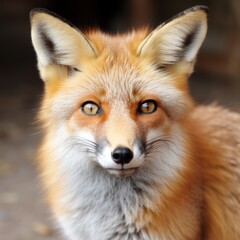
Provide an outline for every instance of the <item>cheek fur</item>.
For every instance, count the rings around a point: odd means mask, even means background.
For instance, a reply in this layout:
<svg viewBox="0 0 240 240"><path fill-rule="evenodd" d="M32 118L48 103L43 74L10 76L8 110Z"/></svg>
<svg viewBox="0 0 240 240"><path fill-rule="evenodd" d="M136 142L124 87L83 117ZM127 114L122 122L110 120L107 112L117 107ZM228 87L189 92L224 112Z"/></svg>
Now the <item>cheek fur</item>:
<svg viewBox="0 0 240 240"><path fill-rule="evenodd" d="M83 113L81 109L78 109L78 110L74 112L70 119L69 124L69 126L72 131L76 130L80 128L83 129L85 128L93 132L93 133L95 132L97 127L101 121L101 116L88 116Z"/></svg>
<svg viewBox="0 0 240 240"><path fill-rule="evenodd" d="M157 109L156 112L155 112L151 114L143 114L138 117L138 121L148 129L149 128L156 128L163 124L165 116L164 118L164 114L165 115L163 111L161 109Z"/></svg>
<svg viewBox="0 0 240 240"><path fill-rule="evenodd" d="M141 115L138 116L137 121L138 129L140 129L141 133L146 136L147 134L148 133L153 130L162 129L166 135L169 131L169 124L167 116L163 109L159 108L158 107L157 111L151 114L147 114Z"/></svg>

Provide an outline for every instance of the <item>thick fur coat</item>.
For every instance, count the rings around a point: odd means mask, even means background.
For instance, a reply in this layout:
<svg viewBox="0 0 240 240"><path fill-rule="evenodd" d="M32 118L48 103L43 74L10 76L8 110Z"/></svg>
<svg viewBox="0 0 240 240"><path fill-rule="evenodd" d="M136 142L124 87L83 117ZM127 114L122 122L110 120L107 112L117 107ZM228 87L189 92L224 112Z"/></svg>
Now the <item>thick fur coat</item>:
<svg viewBox="0 0 240 240"><path fill-rule="evenodd" d="M39 153L38 163L48 202L58 224L67 238L73 240L236 240L240 240L240 115L216 106L196 106L189 94L187 80L193 69L197 53L205 37L207 29L207 9L201 5L187 10L152 31L146 29L123 35L111 36L95 30L84 34L60 17L43 9L34 10L31 14L32 32L32 39L37 55L40 74L45 83L45 91L39 115L44 134Z"/></svg>

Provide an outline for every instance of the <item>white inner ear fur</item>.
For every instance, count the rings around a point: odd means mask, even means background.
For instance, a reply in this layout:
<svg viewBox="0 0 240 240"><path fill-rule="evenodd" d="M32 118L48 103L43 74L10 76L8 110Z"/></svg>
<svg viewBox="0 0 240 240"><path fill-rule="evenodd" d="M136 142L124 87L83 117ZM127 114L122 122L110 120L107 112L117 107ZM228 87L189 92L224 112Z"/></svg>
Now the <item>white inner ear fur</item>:
<svg viewBox="0 0 240 240"><path fill-rule="evenodd" d="M40 70L41 72L41 67L54 63L62 65L74 66L79 63L82 58L89 57L94 57L96 54L96 50L93 45L81 32L72 27L61 20L55 17L43 12L35 12L31 20L32 26L32 31L31 33L33 45L37 54L38 62Z"/></svg>
<svg viewBox="0 0 240 240"><path fill-rule="evenodd" d="M159 64L172 64L181 61L192 62L195 58L200 47L205 37L207 30L207 14L202 10L197 10L197 11L186 13L186 14L174 19L166 24L160 26L151 33L145 39L138 48L138 54L144 56L149 56L155 60ZM186 45L188 46L184 46L187 40L191 41Z"/></svg>

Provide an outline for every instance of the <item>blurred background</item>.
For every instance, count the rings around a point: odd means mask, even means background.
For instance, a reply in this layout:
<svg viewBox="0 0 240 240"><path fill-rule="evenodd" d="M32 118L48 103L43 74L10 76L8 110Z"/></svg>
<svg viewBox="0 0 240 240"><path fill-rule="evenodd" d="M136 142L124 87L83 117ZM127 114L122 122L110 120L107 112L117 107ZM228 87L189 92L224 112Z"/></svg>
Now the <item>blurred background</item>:
<svg viewBox="0 0 240 240"><path fill-rule="evenodd" d="M113 33L126 31L139 27L149 25L154 27L176 14L195 5L206 5L210 8L209 27L208 35L200 52L195 72L189 80L192 94L198 103L205 103L216 102L236 111L240 111L240 0L125 0L80 0L76 1L50 0L0 0L0 28L1 32L0 43L0 100L0 240L27 240L60 239L53 225L47 208L42 199L42 194L37 177L37 170L34 162L36 148L39 142L40 137L36 130L34 119L43 90L43 84L39 77L36 65L36 59L30 37L29 11L34 8L46 8L57 13L83 29L98 27L104 31Z"/></svg>

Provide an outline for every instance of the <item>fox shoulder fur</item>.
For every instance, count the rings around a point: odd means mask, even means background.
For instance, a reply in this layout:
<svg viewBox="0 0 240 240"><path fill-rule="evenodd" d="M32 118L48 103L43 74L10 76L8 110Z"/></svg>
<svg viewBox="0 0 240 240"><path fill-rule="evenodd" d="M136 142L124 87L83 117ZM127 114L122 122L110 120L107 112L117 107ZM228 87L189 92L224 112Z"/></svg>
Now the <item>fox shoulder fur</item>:
<svg viewBox="0 0 240 240"><path fill-rule="evenodd" d="M53 214L64 235L71 240L232 240L240 240L240 115L216 106L197 106L189 95L187 80L193 69L197 53L205 37L207 29L207 7L198 6L187 10L152 31L145 29L127 34L113 36L97 31L83 33L57 15L42 9L36 9L31 13L32 39L37 56L40 74L45 84L45 91L39 115L44 134L39 153L38 165L49 204Z"/></svg>

